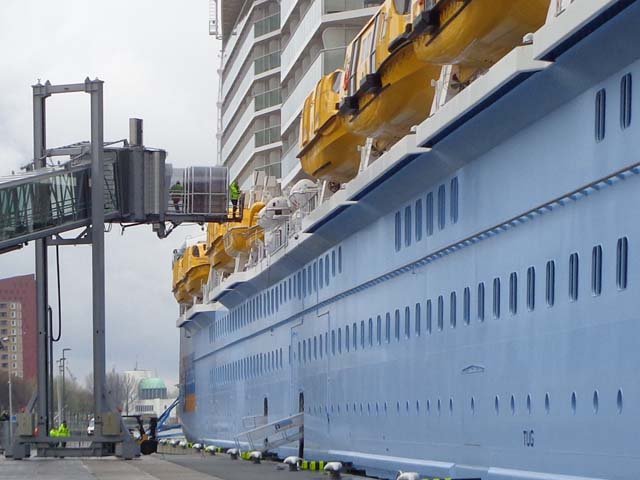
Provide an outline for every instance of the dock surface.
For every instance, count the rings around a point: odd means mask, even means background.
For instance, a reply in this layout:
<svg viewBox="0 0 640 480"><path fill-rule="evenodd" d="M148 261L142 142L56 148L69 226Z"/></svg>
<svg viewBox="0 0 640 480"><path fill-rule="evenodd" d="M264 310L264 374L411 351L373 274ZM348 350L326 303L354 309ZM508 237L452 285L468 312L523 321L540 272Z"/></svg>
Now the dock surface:
<svg viewBox="0 0 640 480"><path fill-rule="evenodd" d="M166 455L158 454L127 461L114 458L60 459L31 458L21 461L8 460L0 456L0 480L22 480L26 479L51 480L231 480L321 480L330 478L323 472L315 471L304 471L290 472L280 463L265 461L258 465L242 460L231 460L227 455L221 454L213 456L187 455ZM347 475L342 475L343 479L364 479L365 477Z"/></svg>

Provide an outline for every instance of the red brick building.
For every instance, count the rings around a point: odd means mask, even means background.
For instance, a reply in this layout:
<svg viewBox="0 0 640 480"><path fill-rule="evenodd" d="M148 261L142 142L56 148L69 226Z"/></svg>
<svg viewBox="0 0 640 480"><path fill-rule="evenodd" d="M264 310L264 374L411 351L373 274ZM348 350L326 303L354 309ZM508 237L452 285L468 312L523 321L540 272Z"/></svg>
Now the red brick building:
<svg viewBox="0 0 640 480"><path fill-rule="evenodd" d="M36 286L35 275L31 274L3 279L0 279L0 333L0 337L9 337L8 350L0 352L0 367L6 363L8 368L16 365L13 371L22 373L23 378L30 380L36 378L37 370L37 359L36 355L37 341L36 296Z"/></svg>

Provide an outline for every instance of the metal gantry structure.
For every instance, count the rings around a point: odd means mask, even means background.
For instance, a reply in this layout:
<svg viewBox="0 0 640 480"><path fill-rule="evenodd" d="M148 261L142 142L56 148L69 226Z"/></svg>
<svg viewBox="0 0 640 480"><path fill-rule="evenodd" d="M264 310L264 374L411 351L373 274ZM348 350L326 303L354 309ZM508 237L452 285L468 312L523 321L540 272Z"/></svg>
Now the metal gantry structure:
<svg viewBox="0 0 640 480"><path fill-rule="evenodd" d="M150 224L161 239L176 226L186 222L225 222L230 221L228 205L228 170L222 167L195 167L176 169L166 162L166 151L144 147L142 140L142 120L130 119L130 139L105 144L103 117L103 81L87 79L82 83L58 85L37 83L33 88L34 160L25 173L0 179L0 253L16 249L30 241L35 241L36 300L37 322L37 392L25 413L17 414L17 426L10 449L4 455L19 459L30 456L32 446L36 447L38 456L99 456L114 455L127 459L139 454L139 449L106 392L104 224L114 222L131 225ZM52 337L48 292L48 247L80 244L91 245L93 380L95 431L91 437L80 435L66 438L66 443L83 442L90 446L73 448L57 446L60 439L48 437L53 426ZM91 141L53 149L46 149L46 100L53 94L84 92L90 95ZM47 166L47 158L69 156L71 160L61 166ZM71 238L63 238L61 234L81 228L85 229ZM181 184L179 192L169 187Z"/></svg>

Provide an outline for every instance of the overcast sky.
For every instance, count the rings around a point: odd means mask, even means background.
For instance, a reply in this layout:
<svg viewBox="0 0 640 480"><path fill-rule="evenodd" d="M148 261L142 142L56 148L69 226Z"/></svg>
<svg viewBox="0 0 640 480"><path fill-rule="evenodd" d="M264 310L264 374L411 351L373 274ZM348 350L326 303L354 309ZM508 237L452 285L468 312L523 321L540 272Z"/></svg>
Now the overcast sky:
<svg viewBox="0 0 640 480"><path fill-rule="evenodd" d="M144 139L147 146L167 149L171 163L177 166L214 164L217 86L218 44L208 33L208 0L0 0L0 176L8 174L32 158L32 85L39 79L57 84L82 82L87 76L104 80L105 140L128 137L128 117L144 118ZM181 245L186 235L200 234L199 227L181 228L166 240L158 240L148 226L127 229L124 237L116 226L106 235L107 345L107 366L122 370L138 367L152 369L173 384L178 379L178 331L175 326L178 309L171 292L171 251ZM82 380L91 372L91 318L90 247L61 247L63 335L55 354L63 347L73 348L67 355L72 372ZM52 147L89 139L89 97L85 93L52 97L47 102L48 127L47 147ZM0 278L34 272L34 252L30 246L20 251L0 255ZM50 302L56 305L54 250L50 248Z"/></svg>

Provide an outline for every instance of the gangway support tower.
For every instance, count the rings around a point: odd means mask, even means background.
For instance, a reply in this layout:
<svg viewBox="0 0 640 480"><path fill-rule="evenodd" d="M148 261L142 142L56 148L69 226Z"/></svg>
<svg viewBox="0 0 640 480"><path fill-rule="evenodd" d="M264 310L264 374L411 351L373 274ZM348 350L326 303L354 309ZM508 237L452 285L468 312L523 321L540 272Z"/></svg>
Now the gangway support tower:
<svg viewBox="0 0 640 480"><path fill-rule="evenodd" d="M36 298L38 335L37 342L37 392L32 402L30 412L19 414L15 433L9 455L16 459L29 457L32 445L37 448L38 456L116 456L127 459L139 454L139 449L106 393L104 223L151 224L160 238L164 237L178 224L186 222L224 222L237 219L229 218L228 199L228 170L223 167L195 167L176 169L165 163L166 151L144 147L142 140L142 120L130 118L130 141L123 140L122 148L104 142L103 107L103 81L87 79L83 83L59 85L37 83L33 88L34 161L27 174L0 180L1 217L0 222L0 253L18 248L29 241L35 241ZM50 371L52 341L48 316L48 271L47 250L49 246L73 245L90 244L92 255L92 312L93 388L95 431L92 437L72 436L65 439L67 443L86 442L89 447L67 448L57 446L59 439L48 436L52 423L52 382ZM46 100L53 94L84 92L90 95L91 143L79 143L55 149L46 149ZM71 160L62 167L47 167L47 158L61 155L70 156ZM73 238L61 238L61 233L84 227L84 231ZM177 184L181 185L179 190L169 188Z"/></svg>

